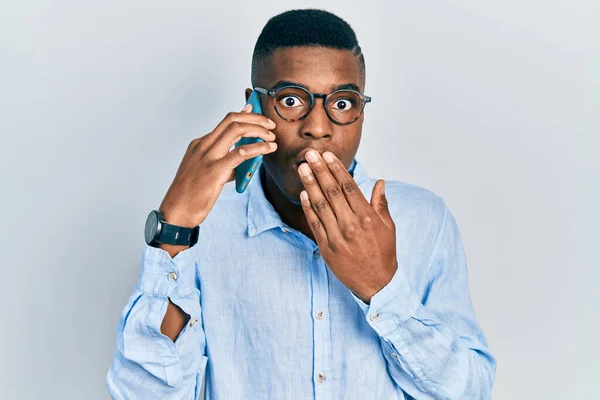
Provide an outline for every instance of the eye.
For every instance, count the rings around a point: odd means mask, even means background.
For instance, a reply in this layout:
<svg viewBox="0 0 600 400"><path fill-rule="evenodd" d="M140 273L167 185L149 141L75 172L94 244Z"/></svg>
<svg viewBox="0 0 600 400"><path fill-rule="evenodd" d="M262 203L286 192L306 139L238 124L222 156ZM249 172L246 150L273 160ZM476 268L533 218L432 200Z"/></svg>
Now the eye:
<svg viewBox="0 0 600 400"><path fill-rule="evenodd" d="M338 99L333 103L333 108L342 111L347 111L353 108L353 102L349 99Z"/></svg>
<svg viewBox="0 0 600 400"><path fill-rule="evenodd" d="M279 102L282 106L287 107L289 108L302 106L302 101L299 97L290 95L283 97L279 100Z"/></svg>

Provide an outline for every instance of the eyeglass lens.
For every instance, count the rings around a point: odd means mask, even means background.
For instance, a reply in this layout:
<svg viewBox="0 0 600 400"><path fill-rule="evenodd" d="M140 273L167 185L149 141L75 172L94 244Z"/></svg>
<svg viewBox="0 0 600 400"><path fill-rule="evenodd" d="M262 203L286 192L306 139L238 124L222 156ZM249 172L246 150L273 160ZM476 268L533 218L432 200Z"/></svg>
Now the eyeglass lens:
<svg viewBox="0 0 600 400"><path fill-rule="evenodd" d="M292 88L284 88L279 91L275 99L275 104L276 110L281 117L289 121L294 121L302 118L309 112L311 105L311 99L310 95L307 91L300 88L290 87ZM356 119L360 115L362 108L361 96L356 93L351 91L337 91L328 96L327 111L332 119L340 123L348 123Z"/></svg>

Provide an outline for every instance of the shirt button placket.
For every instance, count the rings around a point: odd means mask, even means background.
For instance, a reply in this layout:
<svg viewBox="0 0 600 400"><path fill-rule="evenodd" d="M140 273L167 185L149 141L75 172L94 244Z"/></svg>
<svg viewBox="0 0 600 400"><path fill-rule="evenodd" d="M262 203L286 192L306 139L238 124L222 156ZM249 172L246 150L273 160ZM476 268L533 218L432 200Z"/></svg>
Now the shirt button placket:
<svg viewBox="0 0 600 400"><path fill-rule="evenodd" d="M331 397L327 386L325 385L326 375L329 369L331 353L331 338L328 313L329 295L329 278L327 267L323 261L318 247L312 253L312 280L313 312L314 318L313 322L314 338L314 381L317 399Z"/></svg>

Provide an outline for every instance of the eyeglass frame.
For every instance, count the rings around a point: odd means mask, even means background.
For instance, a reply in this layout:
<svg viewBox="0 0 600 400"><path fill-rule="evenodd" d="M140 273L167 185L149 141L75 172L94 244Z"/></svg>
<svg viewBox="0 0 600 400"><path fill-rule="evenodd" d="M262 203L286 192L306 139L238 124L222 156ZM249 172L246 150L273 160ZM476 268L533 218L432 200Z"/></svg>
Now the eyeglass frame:
<svg viewBox="0 0 600 400"><path fill-rule="evenodd" d="M289 122L294 122L303 120L308 116L314 107L315 103L315 98L319 98L324 99L323 106L330 121L338 125L349 125L357 121L362 116L365 107L367 103L371 102L372 98L352 89L338 89L328 94L318 93L313 93L301 86L295 85L287 85L274 89L267 89L259 87L254 87L253 90L276 99L277 94L284 89L295 88L300 89L309 94L311 100L311 104L306 114L299 118L290 120L281 115L276 105L273 106L277 114L283 119ZM344 123L339 122L333 119L329 112L327 107L330 96L340 92L351 92L356 94L360 97L362 106L360 111L356 118L350 122Z"/></svg>

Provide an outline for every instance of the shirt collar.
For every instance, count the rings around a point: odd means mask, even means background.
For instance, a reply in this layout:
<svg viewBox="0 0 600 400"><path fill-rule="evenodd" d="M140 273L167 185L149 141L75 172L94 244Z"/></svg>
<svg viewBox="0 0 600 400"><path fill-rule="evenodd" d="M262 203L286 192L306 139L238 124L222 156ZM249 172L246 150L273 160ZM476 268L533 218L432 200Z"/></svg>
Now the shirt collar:
<svg viewBox="0 0 600 400"><path fill-rule="evenodd" d="M264 167L262 164L248 188L247 223L247 231L249 238L273 228L283 228L288 226L281 220L279 215L272 205L267 199L262 186L262 182L264 178ZM370 194L372 190L372 185L366 172L360 163L355 159L349 169L349 171L365 196L369 195L368 200L370 199Z"/></svg>

